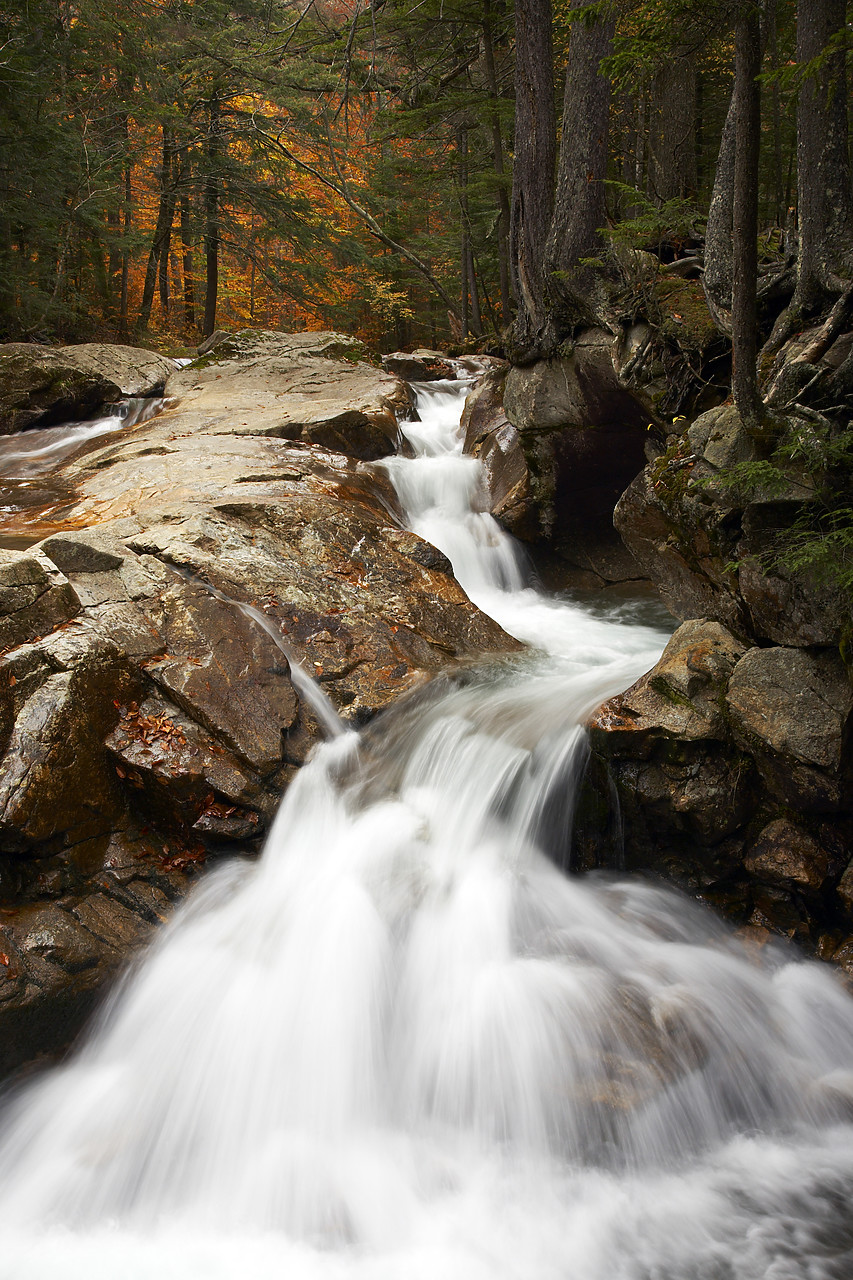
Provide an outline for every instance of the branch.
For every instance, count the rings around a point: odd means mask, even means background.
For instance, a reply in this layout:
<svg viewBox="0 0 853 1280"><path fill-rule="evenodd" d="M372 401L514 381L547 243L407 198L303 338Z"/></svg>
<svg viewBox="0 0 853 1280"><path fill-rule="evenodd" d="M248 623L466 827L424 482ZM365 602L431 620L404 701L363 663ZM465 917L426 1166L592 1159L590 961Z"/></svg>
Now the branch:
<svg viewBox="0 0 853 1280"><path fill-rule="evenodd" d="M373 216L351 196L332 150L333 162L340 179L340 185L333 181L312 165L298 158L281 140L280 136L276 137L257 127L253 118L254 131L280 152L299 169L309 174L334 193L359 217L373 236L387 247L403 256L428 282L451 313L459 320L459 309L436 278L427 264L413 252L387 235Z"/></svg>

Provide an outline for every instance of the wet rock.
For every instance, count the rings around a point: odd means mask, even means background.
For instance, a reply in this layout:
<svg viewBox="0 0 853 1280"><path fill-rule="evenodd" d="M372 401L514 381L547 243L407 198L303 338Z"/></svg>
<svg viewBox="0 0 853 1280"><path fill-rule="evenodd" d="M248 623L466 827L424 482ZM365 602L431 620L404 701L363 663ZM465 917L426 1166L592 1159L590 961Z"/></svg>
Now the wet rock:
<svg viewBox="0 0 853 1280"><path fill-rule="evenodd" d="M829 860L827 854L811 836L799 826L786 819L776 819L763 829L747 855L745 865L747 871L758 879L787 889L816 891L824 884L829 870Z"/></svg>
<svg viewBox="0 0 853 1280"><path fill-rule="evenodd" d="M613 531L612 516L618 497L643 467L648 411L620 382L613 365L617 347L610 334L594 328L583 333L571 350L550 360L509 370L504 395L504 412L518 432L529 474L529 507L535 537L582 570L616 575L608 580L624 580L644 576Z"/></svg>
<svg viewBox="0 0 853 1280"><path fill-rule="evenodd" d="M845 870L839 881L836 892L841 905L844 912L847 917L853 920L853 862L851 862Z"/></svg>
<svg viewBox="0 0 853 1280"><path fill-rule="evenodd" d="M608 787L616 791L625 846L616 853L624 866L657 872L697 891L730 916L817 947L842 918L853 919L853 877L844 869L853 833L850 737L853 690L837 651L747 647L718 623L706 619L687 622L675 632L656 667L626 693L605 703L590 720L591 765L585 786L608 805ZM581 831L583 866L607 865L609 842L598 837L599 856L589 830Z"/></svg>
<svg viewBox="0 0 853 1280"><path fill-rule="evenodd" d="M375 459L395 452L398 434L396 414L409 410L409 392L400 380L364 364L334 356L341 351L340 335L286 335L265 331L248 331L223 341L196 363L174 373L167 384L167 395L181 400L181 415L186 425L207 431L266 436L313 443L362 460Z"/></svg>
<svg viewBox="0 0 853 1280"><path fill-rule="evenodd" d="M125 655L115 647L105 644L88 649L67 669L48 674L43 666L38 684L16 710L0 777L0 835L5 849L22 854L48 842L71 845L113 829L124 805L113 777L107 769L102 741L118 717L114 702L126 699L135 685L135 675Z"/></svg>
<svg viewBox="0 0 853 1280"><path fill-rule="evenodd" d="M106 747L113 759L115 774L130 791L129 800L142 819L167 832L187 836L191 829L200 832L213 829L198 825L202 817L232 817L237 811L251 839L262 833L277 804L277 790L266 788L259 776L235 759L212 734L208 734L180 709L154 694L125 708L115 729L106 739Z"/></svg>
<svg viewBox="0 0 853 1280"><path fill-rule="evenodd" d="M69 1045L95 1009L105 987L126 965L130 957L149 940L155 928L172 913L175 901L186 894L194 878L148 842L116 834L108 848L103 870L55 901L17 904L14 908L0 908L0 1076L4 1077L35 1060L59 1056Z"/></svg>
<svg viewBox="0 0 853 1280"><path fill-rule="evenodd" d="M666 738L672 739L670 753L678 751L678 744L706 740L723 740L728 736L723 710L723 701L729 677L746 649L726 628L707 618L684 623L672 636L655 668L625 693L604 704L590 722L590 732L602 751L639 759L650 758Z"/></svg>
<svg viewBox="0 0 853 1280"><path fill-rule="evenodd" d="M368 353L364 343L350 335L329 331L307 331L296 333L251 328L232 332L218 330L196 349L199 356L215 354L217 360L249 359L270 354L287 356L294 359L315 357L338 361L343 360L353 363L366 360Z"/></svg>
<svg viewBox="0 0 853 1280"><path fill-rule="evenodd" d="M23 343L0 345L0 434L9 434L37 424L54 423L85 416L103 404L123 397L153 394L162 389L175 367L170 360L146 350L107 344L88 344L55 348Z"/></svg>
<svg viewBox="0 0 853 1280"><path fill-rule="evenodd" d="M659 588L668 606L677 617L714 616L742 636L786 646L835 645L846 621L843 601L805 570L793 572L778 564L778 538L814 494L805 474L792 465L785 493L752 491L746 496L720 477L737 464L756 460L756 447L732 405L723 405L702 415L680 436L673 436L665 453L648 465L631 483L615 507L614 522L630 552Z"/></svg>
<svg viewBox="0 0 853 1280"><path fill-rule="evenodd" d="M201 587L179 584L166 590L152 611L169 656L147 664L147 674L199 724L230 748L241 760L262 774L271 771L281 762L281 735L295 720L298 702L290 681L288 660L264 630L234 607L214 598Z"/></svg>
<svg viewBox="0 0 853 1280"><path fill-rule="evenodd" d="M769 649L752 649L737 663L727 690L726 703L736 740L751 751L772 794L795 807L830 811L848 802L850 791L846 761L853 704L853 690L840 656L830 651L812 653L802 650L777 647Z"/></svg>
<svg viewBox="0 0 853 1280"><path fill-rule="evenodd" d="M503 408L503 399L507 373L506 368L498 368L489 372L467 398L460 426L464 434L464 452L478 458L483 465L489 500L489 510L511 533L522 538L535 538L537 531L536 515L530 500L530 476L518 431L507 418Z"/></svg>
<svg viewBox="0 0 853 1280"><path fill-rule="evenodd" d="M13 649L0 657L0 825L4 857L0 868L0 1010L0 1071L68 1042L124 959L185 893L208 854L255 852L280 795L325 731L291 684L288 654L316 679L342 717L358 725L448 665L521 648L469 602L440 551L400 526L398 505L387 476L358 432L380 431L383 451L393 447L394 411L408 408L408 393L398 379L364 364L351 364L336 335L251 333L231 336L169 383L180 396L161 415L64 463L62 501L31 520L42 545L0 559L0 595ZM56 948L43 952L23 939L31 906L51 911Z"/></svg>
<svg viewBox="0 0 853 1280"><path fill-rule="evenodd" d="M382 365L386 371L408 382L432 381L442 379L452 378L456 376L455 364L440 352L420 349L412 353L396 352L383 356Z"/></svg>
<svg viewBox="0 0 853 1280"><path fill-rule="evenodd" d="M79 613L81 606L79 599L65 576L45 557L37 552L14 552L0 549L0 651L5 651L26 643L51 631L75 617Z"/></svg>

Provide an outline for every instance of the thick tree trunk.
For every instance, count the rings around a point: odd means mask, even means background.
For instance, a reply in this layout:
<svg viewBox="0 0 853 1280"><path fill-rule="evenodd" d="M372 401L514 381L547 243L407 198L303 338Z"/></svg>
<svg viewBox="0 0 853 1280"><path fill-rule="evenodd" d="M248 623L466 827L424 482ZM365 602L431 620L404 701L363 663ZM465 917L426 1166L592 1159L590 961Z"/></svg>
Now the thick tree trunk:
<svg viewBox="0 0 853 1280"><path fill-rule="evenodd" d="M725 333L731 333L732 280L733 276L732 247L733 209L734 204L737 98L733 91L722 134L706 228L703 286L709 308L716 324Z"/></svg>
<svg viewBox="0 0 853 1280"><path fill-rule="evenodd" d="M208 117L208 132L206 152L207 164L207 174L205 184L205 254L206 278L204 316L202 332L205 337L210 336L215 330L218 286L220 232L219 185L217 166L221 143L220 134L221 124L220 105L218 93L214 93L209 102Z"/></svg>
<svg viewBox="0 0 853 1280"><path fill-rule="evenodd" d="M736 120L733 215L733 288L732 295L733 387L735 402L743 423L750 433L760 434L762 407L757 384L757 272L758 182L760 135L760 88L757 78L760 73L762 57L759 12L756 5L746 5L738 18L736 30L735 83Z"/></svg>
<svg viewBox="0 0 853 1280"><path fill-rule="evenodd" d="M794 304L798 317L818 309L830 293L840 291L839 273L849 272L851 264L851 233L853 229L847 123L847 92L844 51L824 62L817 73L805 81L800 91L797 113L797 142L799 241L798 276ZM845 0L799 0L797 10L797 62L809 63L823 51L831 38L843 28L846 14Z"/></svg>
<svg viewBox="0 0 853 1280"><path fill-rule="evenodd" d="M545 252L548 297L551 304L554 335L557 341L575 325L594 318L595 300L602 274L601 267L590 264L585 259L600 259L604 249L601 231L606 215L604 179L606 175L610 89L609 80L599 71L601 60L611 52L616 18L606 15L590 25L580 20L572 25L566 75L561 146L553 216ZM574 9L585 7L585 0L572 0Z"/></svg>
<svg viewBox="0 0 853 1280"><path fill-rule="evenodd" d="M516 97L515 154L510 229L510 259L517 311L512 340L515 357L519 360L534 360L543 350L547 316L545 294L544 255L551 219L556 148L556 122L553 93L552 17L550 0L517 0L515 10L516 52Z"/></svg>
<svg viewBox="0 0 853 1280"><path fill-rule="evenodd" d="M656 200L661 203L677 198L689 198L695 196L698 183L696 137L697 76L689 50L677 51L656 74L653 87L654 107L651 135L652 186Z"/></svg>
<svg viewBox="0 0 853 1280"><path fill-rule="evenodd" d="M509 325L511 317L510 269L509 260L510 204L506 183L503 139L498 106L499 98L491 20L490 0L483 0L482 28L483 32L483 53L490 104L490 124L493 164L497 181L498 229L498 257L501 305L501 321L504 327Z"/></svg>

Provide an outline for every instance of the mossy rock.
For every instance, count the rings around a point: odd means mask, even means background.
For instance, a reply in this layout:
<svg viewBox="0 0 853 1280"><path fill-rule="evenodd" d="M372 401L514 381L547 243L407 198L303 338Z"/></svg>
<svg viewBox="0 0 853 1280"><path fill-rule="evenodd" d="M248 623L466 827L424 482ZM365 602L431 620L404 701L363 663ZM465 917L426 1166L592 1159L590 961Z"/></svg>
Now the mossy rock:
<svg viewBox="0 0 853 1280"><path fill-rule="evenodd" d="M658 321L663 337L683 349L705 355L719 342L720 336L708 309L701 282L661 275L654 284L652 292L659 311Z"/></svg>

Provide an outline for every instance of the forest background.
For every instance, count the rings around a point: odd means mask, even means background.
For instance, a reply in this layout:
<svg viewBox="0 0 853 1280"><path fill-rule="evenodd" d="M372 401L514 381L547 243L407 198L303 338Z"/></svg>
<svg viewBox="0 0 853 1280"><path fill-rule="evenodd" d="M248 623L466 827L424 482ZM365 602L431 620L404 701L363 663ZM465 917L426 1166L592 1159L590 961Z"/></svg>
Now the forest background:
<svg viewBox="0 0 853 1280"><path fill-rule="evenodd" d="M648 254L663 267L685 261L681 279L695 285L666 309L679 320L703 295L691 270L705 242L733 89L737 25L753 10L757 38L758 270L783 298L796 252L798 205L798 108L804 93L822 96L836 125L843 114L846 174L823 156L820 183L846 182L849 213L846 65L848 34L845 0L768 0L761 6L722 0L657 0L587 3L491 0L30 0L0 17L0 338L44 341L107 339L193 344L217 325L344 329L384 349L418 344L495 346L515 315L521 354L532 349L524 272L525 248L544 263L547 227L536 244L537 199L546 223L587 201L585 243L572 251L588 277L579 290L594 298L597 275L612 277L649 311ZM571 55L594 63L597 101L560 100ZM720 331L729 328L725 280L720 311L708 300ZM830 228L825 217L821 235L850 234L851 223ZM565 275L552 251L551 283ZM731 263L731 211L724 257ZM654 290L674 288L672 272ZM564 245L574 231L557 227Z"/></svg>

